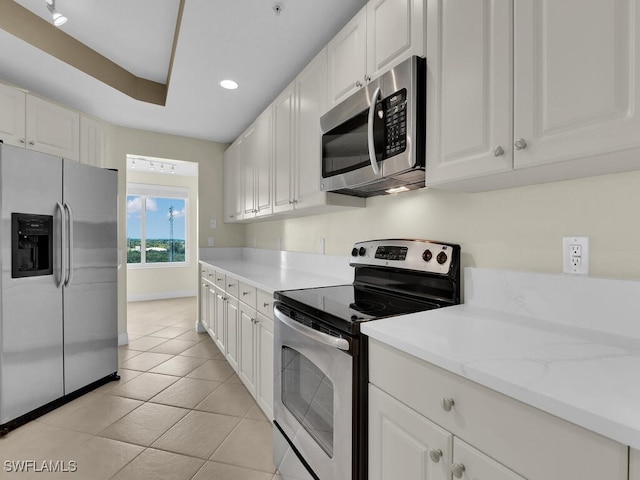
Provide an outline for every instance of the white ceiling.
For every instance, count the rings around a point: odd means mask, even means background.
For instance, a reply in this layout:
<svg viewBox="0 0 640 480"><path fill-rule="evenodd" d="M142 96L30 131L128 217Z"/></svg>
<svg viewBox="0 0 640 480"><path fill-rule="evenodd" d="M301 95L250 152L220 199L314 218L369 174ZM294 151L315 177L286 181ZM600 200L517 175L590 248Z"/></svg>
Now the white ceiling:
<svg viewBox="0 0 640 480"><path fill-rule="evenodd" d="M186 0L165 107L135 100L0 29L0 51L11 53L0 55L0 78L44 96L115 124L135 128L229 143L239 135L352 16L365 4L367 0L277 0L284 8L278 17L271 8L276 0ZM70 19L61 29L137 76L162 83L166 81L179 3L175 0L57 0L56 7ZM36 14L51 21L44 0L14 0ZM239 90L227 91L218 86L218 81L230 77L240 84Z"/></svg>

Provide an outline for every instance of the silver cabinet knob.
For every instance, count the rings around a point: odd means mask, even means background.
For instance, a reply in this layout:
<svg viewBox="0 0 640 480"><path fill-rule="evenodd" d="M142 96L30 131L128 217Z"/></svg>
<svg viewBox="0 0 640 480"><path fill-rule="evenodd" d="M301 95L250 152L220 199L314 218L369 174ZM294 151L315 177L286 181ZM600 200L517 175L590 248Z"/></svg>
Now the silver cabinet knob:
<svg viewBox="0 0 640 480"><path fill-rule="evenodd" d="M234 284L232 283L230 284L228 284L228 288L230 288L234 286Z"/></svg>
<svg viewBox="0 0 640 480"><path fill-rule="evenodd" d="M515 141L514 146L517 150L522 150L526 148L527 147L527 143L523 138L519 138Z"/></svg>
<svg viewBox="0 0 640 480"><path fill-rule="evenodd" d="M451 466L451 470L452 474L455 478L462 478L464 473L466 469L464 465L460 463L456 463Z"/></svg>
<svg viewBox="0 0 640 480"><path fill-rule="evenodd" d="M33 141L29 141L29 145L33 146L34 144L35 146L35 142Z"/></svg>
<svg viewBox="0 0 640 480"><path fill-rule="evenodd" d="M243 291L242 294L244 296L248 295L250 292L248 291Z"/></svg>
<svg viewBox="0 0 640 480"><path fill-rule="evenodd" d="M448 397L444 397L446 398L443 398L441 404L443 409L448 412L451 411L455 403L454 399Z"/></svg>
<svg viewBox="0 0 640 480"><path fill-rule="evenodd" d="M443 455L443 454L442 450L438 449L432 449L429 453L429 455L431 459L434 463L438 463Z"/></svg>
<svg viewBox="0 0 640 480"><path fill-rule="evenodd" d="M26 143L24 139L20 139L19 141L21 144L25 144Z"/></svg>
<svg viewBox="0 0 640 480"><path fill-rule="evenodd" d="M494 156L497 157L504 155L505 152L502 146L499 145L495 147L494 152Z"/></svg>
<svg viewBox="0 0 640 480"><path fill-rule="evenodd" d="M369 75L365 75L364 78L365 82L368 84L371 80L371 76Z"/></svg>
<svg viewBox="0 0 640 480"><path fill-rule="evenodd" d="M269 306L271 304L267 302L265 302L264 304L263 302L263 307L265 307L265 308Z"/></svg>
<svg viewBox="0 0 640 480"><path fill-rule="evenodd" d="M363 86L362 82L359 80L357 80L355 84L355 86L359 88Z"/></svg>

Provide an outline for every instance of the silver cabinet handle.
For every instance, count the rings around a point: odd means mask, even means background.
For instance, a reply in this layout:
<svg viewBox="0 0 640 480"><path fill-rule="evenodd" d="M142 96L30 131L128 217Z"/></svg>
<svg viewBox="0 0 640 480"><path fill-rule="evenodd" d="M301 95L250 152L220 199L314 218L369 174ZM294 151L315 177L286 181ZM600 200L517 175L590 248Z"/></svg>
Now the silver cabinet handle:
<svg viewBox="0 0 640 480"><path fill-rule="evenodd" d="M444 410L448 412L451 411L455 403L454 399L452 398L444 397L446 398L443 398L441 403Z"/></svg>
<svg viewBox="0 0 640 480"><path fill-rule="evenodd" d="M349 351L349 343L346 339L334 336L324 333L302 324L290 318L281 311L278 307L274 307L274 314L277 319L285 325L298 333L307 337L324 345L339 349L345 351Z"/></svg>
<svg viewBox="0 0 640 480"><path fill-rule="evenodd" d="M497 157L504 155L505 152L502 146L498 145L494 150L494 156Z"/></svg>
<svg viewBox="0 0 640 480"><path fill-rule="evenodd" d="M441 449L432 449L429 453L429 455L431 459L434 463L438 463L442 457L443 453Z"/></svg>
<svg viewBox="0 0 640 480"><path fill-rule="evenodd" d="M234 286L234 284L232 283L230 284L228 284L228 288L230 288Z"/></svg>
<svg viewBox="0 0 640 480"><path fill-rule="evenodd" d="M368 84L371 80L371 76L366 74L365 74L364 78L365 82L366 83Z"/></svg>
<svg viewBox="0 0 640 480"><path fill-rule="evenodd" d="M368 119L368 147L369 157L371 165L374 175L379 175L379 169L376 158L374 135L374 118L376 106L376 103L381 93L380 87L377 87L371 97L370 101L371 103L369 108Z"/></svg>
<svg viewBox="0 0 640 480"><path fill-rule="evenodd" d="M35 142L33 141L29 141L29 145L33 146L34 144L35 146Z"/></svg>
<svg viewBox="0 0 640 480"><path fill-rule="evenodd" d="M271 304L267 302L265 302L264 304L263 302L263 307L265 307L265 308L269 306Z"/></svg>
<svg viewBox="0 0 640 480"><path fill-rule="evenodd" d="M526 148L527 147L527 143L524 138L519 138L515 141L514 145L517 150L522 150Z"/></svg>
<svg viewBox="0 0 640 480"><path fill-rule="evenodd" d="M213 276L210 272L208 275L209 277Z"/></svg>
<svg viewBox="0 0 640 480"><path fill-rule="evenodd" d="M248 295L249 294L251 293L248 291L243 291L242 294L244 296Z"/></svg>
<svg viewBox="0 0 640 480"><path fill-rule="evenodd" d="M466 469L464 465L460 463L456 463L451 466L451 470L452 474L455 478L461 479Z"/></svg>
<svg viewBox="0 0 640 480"><path fill-rule="evenodd" d="M222 278L216 278L216 281L222 281Z"/></svg>
<svg viewBox="0 0 640 480"><path fill-rule="evenodd" d="M361 81L357 80L355 84L355 86L359 88L363 86L363 85Z"/></svg>
<svg viewBox="0 0 640 480"><path fill-rule="evenodd" d="M25 144L25 142L26 144L25 139L21 139L18 141L22 144Z"/></svg>

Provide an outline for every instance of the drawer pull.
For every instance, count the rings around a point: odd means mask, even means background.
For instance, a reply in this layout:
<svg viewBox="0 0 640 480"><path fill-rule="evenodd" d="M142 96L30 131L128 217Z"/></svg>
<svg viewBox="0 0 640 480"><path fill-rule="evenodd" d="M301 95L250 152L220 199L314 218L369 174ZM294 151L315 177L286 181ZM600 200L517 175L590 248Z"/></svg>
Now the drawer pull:
<svg viewBox="0 0 640 480"><path fill-rule="evenodd" d="M248 295L250 292L248 291L243 291L242 294L244 296Z"/></svg>
<svg viewBox="0 0 640 480"><path fill-rule="evenodd" d="M439 463L439 462L443 455L443 453L441 449L432 449L429 453L429 455L431 459L434 463Z"/></svg>
<svg viewBox="0 0 640 480"><path fill-rule="evenodd" d="M217 278L216 281L218 281L218 282L222 281L222 278Z"/></svg>
<svg viewBox="0 0 640 480"><path fill-rule="evenodd" d="M265 307L265 308L269 306L270 304L269 302L265 302L264 304L263 302L263 307Z"/></svg>
<svg viewBox="0 0 640 480"><path fill-rule="evenodd" d="M235 284L232 283L228 284L228 288L232 288L234 285Z"/></svg>
<svg viewBox="0 0 640 480"><path fill-rule="evenodd" d="M451 466L451 471L453 476L458 479L462 478L464 473L466 469L464 465L460 463L456 463Z"/></svg>
<svg viewBox="0 0 640 480"><path fill-rule="evenodd" d="M455 404L455 402L453 398L449 398L447 397L442 399L442 407L445 411L450 412Z"/></svg>

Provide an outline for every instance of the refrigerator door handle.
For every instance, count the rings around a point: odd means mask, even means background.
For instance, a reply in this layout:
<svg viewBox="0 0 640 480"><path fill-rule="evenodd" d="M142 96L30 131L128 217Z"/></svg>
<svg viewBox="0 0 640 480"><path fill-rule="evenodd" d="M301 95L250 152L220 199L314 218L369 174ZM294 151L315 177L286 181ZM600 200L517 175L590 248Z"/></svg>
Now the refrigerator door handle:
<svg viewBox="0 0 640 480"><path fill-rule="evenodd" d="M64 283L65 287L69 287L72 281L73 277L73 213L71 208L68 203L65 202L64 207L67 213L67 230L68 234L67 243L68 253L67 260L67 270L66 279Z"/></svg>
<svg viewBox="0 0 640 480"><path fill-rule="evenodd" d="M65 246L66 242L65 237L65 213L63 205L58 201L56 207L60 211L61 229L61 233L60 256L60 275L59 279L56 283L57 288L61 288L64 281L65 275Z"/></svg>

